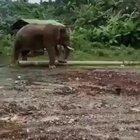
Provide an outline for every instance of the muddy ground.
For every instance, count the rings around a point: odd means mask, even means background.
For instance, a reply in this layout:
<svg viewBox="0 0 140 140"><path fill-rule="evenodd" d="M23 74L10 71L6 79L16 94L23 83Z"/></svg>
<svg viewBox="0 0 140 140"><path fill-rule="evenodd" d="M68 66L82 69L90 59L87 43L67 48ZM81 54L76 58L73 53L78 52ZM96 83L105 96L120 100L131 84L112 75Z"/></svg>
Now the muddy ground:
<svg viewBox="0 0 140 140"><path fill-rule="evenodd" d="M105 68L107 69L98 68L87 70L83 69L57 68L56 70L50 71L45 68L23 68L13 69L6 67L1 67L0 70L0 139L3 140L140 140L140 71L133 69L115 69Z"/></svg>

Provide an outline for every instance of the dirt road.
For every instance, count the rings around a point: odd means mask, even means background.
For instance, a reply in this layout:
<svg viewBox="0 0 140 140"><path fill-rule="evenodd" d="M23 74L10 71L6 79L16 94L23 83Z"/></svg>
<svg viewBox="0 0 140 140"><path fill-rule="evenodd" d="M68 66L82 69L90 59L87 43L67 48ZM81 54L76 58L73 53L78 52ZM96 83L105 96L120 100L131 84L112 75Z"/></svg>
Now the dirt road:
<svg viewBox="0 0 140 140"><path fill-rule="evenodd" d="M24 68L20 69L0 68L0 140L11 140L69 140L140 140L140 73L135 71L134 69L129 70L109 69L93 69L89 70L71 69L66 69L58 68L55 70L50 72L44 68Z"/></svg>

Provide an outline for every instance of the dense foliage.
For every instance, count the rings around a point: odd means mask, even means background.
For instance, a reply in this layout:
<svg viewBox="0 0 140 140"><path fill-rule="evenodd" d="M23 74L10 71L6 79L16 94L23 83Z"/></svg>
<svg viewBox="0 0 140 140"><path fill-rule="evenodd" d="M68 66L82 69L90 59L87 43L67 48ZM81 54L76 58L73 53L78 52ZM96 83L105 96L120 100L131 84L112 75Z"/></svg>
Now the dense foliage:
<svg viewBox="0 0 140 140"><path fill-rule="evenodd" d="M140 47L138 46L140 39L140 20L139 22L140 14L140 4L139 0L59 0L53 1L49 0L49 2L42 2L42 0L40 4L31 4L26 1L22 0L17 2L13 2L10 0L6 0L4 1L0 1L0 30L1 40L0 45L5 46L11 45L10 41L6 41L12 37L3 37L3 34L7 35L10 31L10 26L16 19L20 17L25 18L51 19L56 19L66 24L74 26L74 32L72 36L72 40L74 45L76 49L86 51L95 47L99 47L101 46L105 47L114 46L127 46Z"/></svg>

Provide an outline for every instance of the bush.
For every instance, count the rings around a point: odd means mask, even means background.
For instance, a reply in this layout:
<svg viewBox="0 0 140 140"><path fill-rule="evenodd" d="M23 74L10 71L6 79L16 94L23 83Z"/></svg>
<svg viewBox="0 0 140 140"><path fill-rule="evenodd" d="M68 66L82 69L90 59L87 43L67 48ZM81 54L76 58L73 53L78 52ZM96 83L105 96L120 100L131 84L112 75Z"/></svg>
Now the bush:
<svg viewBox="0 0 140 140"><path fill-rule="evenodd" d="M13 37L10 36L12 35L5 35L1 37L0 40L0 51L1 55L11 55L11 51L13 46Z"/></svg>
<svg viewBox="0 0 140 140"><path fill-rule="evenodd" d="M10 47L12 43L12 37L9 37L8 33L10 32L10 26L16 19L20 17L25 18L50 19L56 19L69 25L74 25L75 29L72 40L73 45L77 51L78 50L88 53L94 53L95 48L108 48L111 46L118 51L116 46L122 47L124 45L123 49L128 46L139 47L140 40L139 33L140 35L139 24L140 24L139 19L140 12L139 5L139 1L137 0L96 0L95 1L91 0L85 1L86 0L77 1L71 0L73 1L67 0L57 0L53 2L51 1L42 3L41 5L37 4L32 4L21 2L4 1L0 1L0 33L4 35L0 40L0 45L2 46L0 50L5 53L10 51ZM104 53L100 52L99 53L100 56L105 55ZM129 51L128 54L132 54Z"/></svg>

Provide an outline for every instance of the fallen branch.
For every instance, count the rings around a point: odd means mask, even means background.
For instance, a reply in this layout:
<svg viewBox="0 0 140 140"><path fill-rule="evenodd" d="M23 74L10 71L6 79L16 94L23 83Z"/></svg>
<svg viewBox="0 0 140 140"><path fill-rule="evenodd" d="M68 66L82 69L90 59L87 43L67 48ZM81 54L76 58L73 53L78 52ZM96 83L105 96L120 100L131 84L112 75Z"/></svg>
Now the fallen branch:
<svg viewBox="0 0 140 140"><path fill-rule="evenodd" d="M129 66L136 65L140 65L140 62L138 61L69 61L66 63L56 63L57 66L96 66L100 65L98 66L102 65L107 66L105 65L112 66ZM19 65L22 66L48 66L49 64L49 62L47 61L19 61Z"/></svg>

